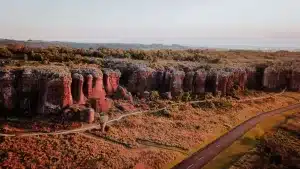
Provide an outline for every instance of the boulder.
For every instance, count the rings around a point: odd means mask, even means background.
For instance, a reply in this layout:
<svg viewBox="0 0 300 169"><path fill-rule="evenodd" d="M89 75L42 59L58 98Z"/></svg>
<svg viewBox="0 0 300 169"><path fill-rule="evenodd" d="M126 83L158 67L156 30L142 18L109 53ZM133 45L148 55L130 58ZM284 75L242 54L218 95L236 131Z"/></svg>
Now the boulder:
<svg viewBox="0 0 300 169"><path fill-rule="evenodd" d="M92 108L87 108L83 110L81 114L81 119L83 122L92 123L94 122L95 118L95 110Z"/></svg>
<svg viewBox="0 0 300 169"><path fill-rule="evenodd" d="M133 98L131 93L127 91L127 89L121 86L119 86L116 93L114 94L113 98L118 99L122 99L130 101L132 104L133 102Z"/></svg>
<svg viewBox="0 0 300 169"><path fill-rule="evenodd" d="M171 92L164 92L166 93L162 93L161 96L163 99L172 100L173 97L172 96Z"/></svg>

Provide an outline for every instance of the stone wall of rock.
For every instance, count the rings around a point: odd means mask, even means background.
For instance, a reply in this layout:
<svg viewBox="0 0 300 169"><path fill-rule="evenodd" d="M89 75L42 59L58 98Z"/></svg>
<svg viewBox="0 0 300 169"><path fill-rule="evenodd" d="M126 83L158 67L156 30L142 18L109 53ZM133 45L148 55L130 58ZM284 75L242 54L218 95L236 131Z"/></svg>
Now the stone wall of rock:
<svg viewBox="0 0 300 169"><path fill-rule="evenodd" d="M2 68L0 71L0 80L1 78L0 87L1 85L0 99L2 109L7 110L6 112L19 113L29 114L30 115L38 113L43 114L48 112L47 108L56 106L63 107L67 106L72 104L71 87L71 78L67 72L66 74L67 69L64 67L56 67L52 66L46 67L28 67L22 67Z"/></svg>
<svg viewBox="0 0 300 169"><path fill-rule="evenodd" d="M1 87L0 96L0 105L1 111L9 114L18 113L31 115L38 114L44 114L59 113L59 110L75 104L84 105L91 103L94 109L98 111L104 112L108 111L111 106L110 102L106 97L105 90L103 86L103 74L99 68L75 67L69 68L62 66L39 66L35 67L31 66L26 66L22 67L18 67L0 68L0 89Z"/></svg>
<svg viewBox="0 0 300 169"><path fill-rule="evenodd" d="M293 91L300 91L300 76L299 72L300 72L298 67L284 66L269 66L264 70L263 83L263 87L266 88L264 89L269 91L276 90L280 90L285 89Z"/></svg>
<svg viewBox="0 0 300 169"><path fill-rule="evenodd" d="M56 113L66 107L77 105L88 108L92 107L95 112L108 112L112 105L112 99L123 99L133 103L133 95L140 97L149 97L151 91L157 91L161 94L162 98L171 99L182 94L184 92L199 95L209 92L215 94L219 93L223 96L231 95L249 89L281 90L285 88L294 91L300 91L300 68L291 66L266 66L262 65L236 68L235 67L225 68L213 68L201 67L193 69L177 69L168 67L155 69L149 67L145 65L129 63L118 63L114 65L113 64L102 70L97 65L79 66L24 66L18 67L0 68L0 107L2 112L17 112L25 114L47 114ZM93 120L92 109L86 119L90 122Z"/></svg>
<svg viewBox="0 0 300 169"><path fill-rule="evenodd" d="M298 67L294 68L292 68L290 78L290 80L288 84L288 88L293 91L298 91L299 93L300 89L300 68Z"/></svg>
<svg viewBox="0 0 300 169"><path fill-rule="evenodd" d="M175 68L162 68L155 70L148 68L135 66L137 68L128 77L127 83L121 85L128 87L128 90L134 94L152 91L159 91L164 96L170 92L172 97L179 95L182 92L189 92L192 94L203 94L206 92L210 92L214 94L220 93L222 96L231 95L238 92L242 92L246 89L254 89L258 90L263 89L268 90L279 90L286 88L290 90L297 91L300 89L299 84L300 72L299 70L283 69L275 68L271 66L267 67L264 65L258 65L258 67L252 66L247 67L229 68L217 68L206 69L202 68L194 70L187 69L186 72L173 69Z"/></svg>

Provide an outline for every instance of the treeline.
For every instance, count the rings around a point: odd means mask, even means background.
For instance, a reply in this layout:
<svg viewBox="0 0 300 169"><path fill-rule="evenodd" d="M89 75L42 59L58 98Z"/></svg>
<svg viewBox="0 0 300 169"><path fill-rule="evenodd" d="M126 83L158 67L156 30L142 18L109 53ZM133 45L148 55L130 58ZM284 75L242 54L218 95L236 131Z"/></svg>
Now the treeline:
<svg viewBox="0 0 300 169"><path fill-rule="evenodd" d="M11 45L1 46L0 49L0 57L8 59L21 59L39 61L44 61L59 62L79 60L87 57L104 58L124 58L140 60L148 60L154 62L160 59L166 60L189 61L202 61L210 63L218 63L221 59L226 58L230 59L239 58L244 57L242 58L250 59L254 57L260 57L269 59L273 59L277 57L294 56L300 56L300 52L295 52L281 51L273 52L251 51L236 50L222 51L199 49L171 50L171 49L150 50L128 49L130 50L120 49L105 48L91 49L85 49L71 48L58 46L54 46L46 48L33 48L18 44L9 44Z"/></svg>

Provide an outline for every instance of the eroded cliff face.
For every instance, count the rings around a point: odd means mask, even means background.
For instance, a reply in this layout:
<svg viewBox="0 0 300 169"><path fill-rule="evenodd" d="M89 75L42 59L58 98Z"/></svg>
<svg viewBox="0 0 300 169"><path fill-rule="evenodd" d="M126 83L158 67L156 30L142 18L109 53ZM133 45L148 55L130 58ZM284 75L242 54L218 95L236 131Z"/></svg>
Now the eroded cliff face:
<svg viewBox="0 0 300 169"><path fill-rule="evenodd" d="M109 111L113 104L113 99L122 99L134 103L133 96L148 98L152 91L158 91L162 98L169 99L175 98L185 92L197 95L201 95L207 92L224 96L233 95L246 89L267 90L281 90L285 88L292 91L300 91L300 71L298 67L281 65L267 66L261 65L245 67L209 68L199 68L182 70L173 68L164 68L154 69L144 65L128 63L117 63L102 70L95 65L77 66L32 66L10 67L2 67L0 70L0 107L7 115L15 113L31 115L40 114L56 114L68 107L77 106L86 114L82 116L88 122L92 122L94 118L92 117L95 112L105 112Z"/></svg>
<svg viewBox="0 0 300 169"><path fill-rule="evenodd" d="M35 67L26 66L22 67L16 67L4 68L0 70L0 77L1 81L0 84L1 88L0 97L1 108L9 115L11 113L17 113L33 115L40 114L57 114L64 108L71 106L75 104L80 105L86 105L87 103L91 103L94 109L100 112L103 111L108 111L111 105L107 100L103 84L103 76L101 70L97 68L77 67L68 68L63 66L41 66Z"/></svg>

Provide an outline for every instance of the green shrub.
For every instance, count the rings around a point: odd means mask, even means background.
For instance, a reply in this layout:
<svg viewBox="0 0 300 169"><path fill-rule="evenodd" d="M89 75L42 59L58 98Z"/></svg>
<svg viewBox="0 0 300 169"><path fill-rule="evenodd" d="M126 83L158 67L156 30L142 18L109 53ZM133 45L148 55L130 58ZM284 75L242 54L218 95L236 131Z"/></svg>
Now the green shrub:
<svg viewBox="0 0 300 169"><path fill-rule="evenodd" d="M158 91L151 91L150 96L150 100L154 101L158 100L160 96Z"/></svg>
<svg viewBox="0 0 300 169"><path fill-rule="evenodd" d="M191 93L189 92L184 92L182 97L182 101L183 101L187 102L192 100Z"/></svg>

